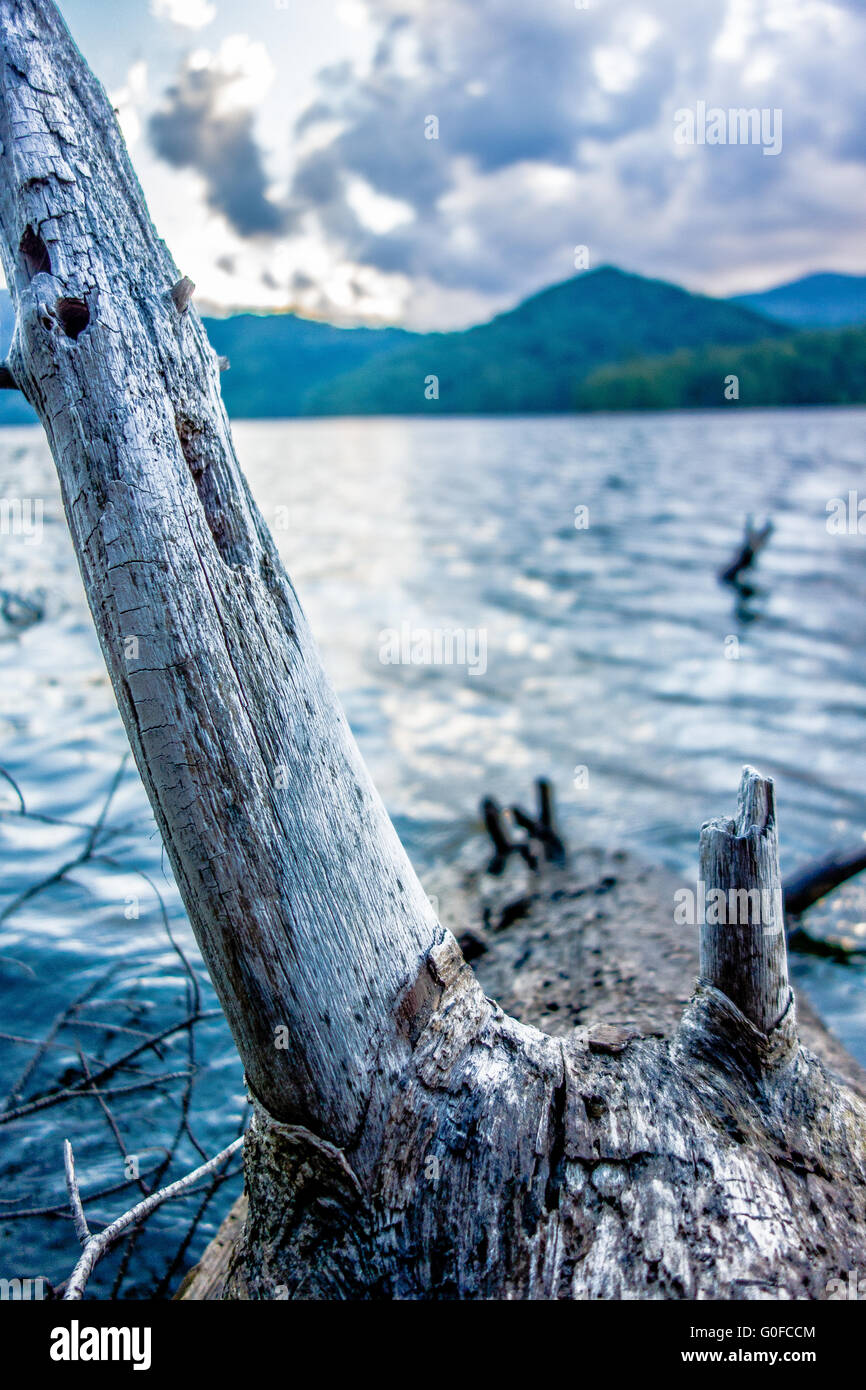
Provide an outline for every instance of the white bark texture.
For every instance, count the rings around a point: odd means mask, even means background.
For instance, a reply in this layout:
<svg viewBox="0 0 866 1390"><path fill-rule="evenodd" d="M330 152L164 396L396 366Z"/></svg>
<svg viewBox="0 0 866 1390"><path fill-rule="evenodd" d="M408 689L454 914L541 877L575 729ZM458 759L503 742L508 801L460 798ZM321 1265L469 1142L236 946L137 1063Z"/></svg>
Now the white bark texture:
<svg viewBox="0 0 866 1390"><path fill-rule="evenodd" d="M819 1297L828 1279L866 1262L865 1107L798 1046L793 1004L764 1032L715 983L701 984L671 1038L617 1032L556 1038L506 1016L483 992L450 935L438 925L366 773L321 667L301 610L236 462L219 393L217 362L166 249L155 235L106 99L69 38L51 0L0 0L2 79L0 98L0 243L18 320L8 371L41 416L57 465L69 524L118 704L197 936L237 1042L256 1104L244 1157L250 1210L224 1294L238 1298ZM288 1027L288 1049L274 1046L280 1025Z"/></svg>

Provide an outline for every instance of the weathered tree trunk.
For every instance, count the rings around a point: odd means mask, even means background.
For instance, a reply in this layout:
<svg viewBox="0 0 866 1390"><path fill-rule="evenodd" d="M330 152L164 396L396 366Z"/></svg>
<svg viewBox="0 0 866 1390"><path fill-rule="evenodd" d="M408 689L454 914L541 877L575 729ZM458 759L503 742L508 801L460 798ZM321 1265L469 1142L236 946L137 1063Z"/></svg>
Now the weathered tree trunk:
<svg viewBox="0 0 866 1390"><path fill-rule="evenodd" d="M196 934L233 1032L251 1088L273 1116L319 1128L337 1143L377 1144L391 1091L411 1049L394 1011L443 935L367 774L325 675L298 601L237 464L220 395L218 365L197 313L173 289L181 277L150 222L112 111L49 0L0 0L4 93L0 115L0 219L4 270L18 313L8 369L45 424L85 587L124 723Z"/></svg>
<svg viewBox="0 0 866 1390"><path fill-rule="evenodd" d="M121 713L203 954L231 1025L256 1105L244 1156L250 1209L225 1294L236 1297L819 1297L828 1279L865 1260L864 1105L799 1047L778 933L710 952L714 975L699 985L673 1037L549 1035L506 1016L483 992L450 934L437 923L367 775L322 669L297 599L241 476L219 394L217 362L168 253L154 233L106 98L74 48L51 0L1 0L0 241L18 320L7 371L40 414L55 458L73 541ZM753 773L744 781L743 806L754 806L766 787ZM731 826L731 865L743 863L738 842L752 830ZM753 859L757 877L770 873L771 854Z"/></svg>

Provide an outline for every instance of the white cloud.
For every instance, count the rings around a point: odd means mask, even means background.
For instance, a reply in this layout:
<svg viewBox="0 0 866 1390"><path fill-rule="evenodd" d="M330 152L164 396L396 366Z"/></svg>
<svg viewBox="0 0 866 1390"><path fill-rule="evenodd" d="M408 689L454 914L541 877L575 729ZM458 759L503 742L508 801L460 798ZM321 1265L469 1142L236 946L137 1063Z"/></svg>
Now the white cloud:
<svg viewBox="0 0 866 1390"><path fill-rule="evenodd" d="M162 105L150 115L148 126L152 148L169 164L178 169L194 170L205 178L206 205L223 216L242 235L272 238L286 232L290 219L287 209L272 193L265 152L257 128L258 111L276 72L264 43L252 41L247 34L236 34L225 39L216 53L203 48L188 54L175 81L164 91Z"/></svg>
<svg viewBox="0 0 866 1390"><path fill-rule="evenodd" d="M744 57L753 34L755 25L755 9L754 0L728 0L723 27L712 48L712 55L719 60L729 62L738 62Z"/></svg>
<svg viewBox="0 0 866 1390"><path fill-rule="evenodd" d="M238 33L225 37L216 53L204 48L194 50L189 55L187 63L189 71L202 72L206 71L221 79L216 109L220 115L243 109L252 109L262 104L274 80L275 68L264 42L252 40L248 34Z"/></svg>
<svg viewBox="0 0 866 1390"><path fill-rule="evenodd" d="M134 148L140 138L142 126L139 110L147 96L148 86L148 71L146 62L140 59L129 67L124 86L111 93L109 98L116 111L118 120L126 145L130 150Z"/></svg>
<svg viewBox="0 0 866 1390"><path fill-rule="evenodd" d="M384 235L413 220L415 215L412 207L401 200L377 193L364 179L354 178L349 181L346 194L347 201L359 218L362 224L376 234Z"/></svg>
<svg viewBox="0 0 866 1390"><path fill-rule="evenodd" d="M151 12L156 18L167 20L180 27L196 30L201 29L213 21L217 13L216 6L207 0L151 0Z"/></svg>
<svg viewBox="0 0 866 1390"><path fill-rule="evenodd" d="M422 327L466 324L574 271L573 248L588 245L592 266L607 262L723 293L820 268L865 269L856 212L866 198L866 102L861 81L866 48L865 0L722 0L711 6L684 0L606 0L579 11L565 0L492 0L328 0L332 23L319 79L288 83L286 55L249 14L249 31L198 49L184 61L160 131L163 160L201 173L204 200L223 215L207 232L216 260L221 236L237 269L212 277L220 297L274 306L297 292L308 312L385 315ZM778 161L749 149L686 149L673 142L673 112L701 100L719 106L767 106L784 110L785 147ZM177 22L211 13L210 0L154 0L154 9ZM130 77L117 98L125 130L142 107ZM304 88L300 127L286 140L290 99ZM205 214L184 200L191 247ZM424 117L439 116L439 140L424 139ZM273 177L293 179L290 189L273 189Z"/></svg>
<svg viewBox="0 0 866 1390"><path fill-rule="evenodd" d="M368 11L382 38L371 69L357 66L323 89L313 108L330 141L299 154L293 194L307 229L341 261L373 267L401 287L410 321L420 326L433 301L480 315L573 272L572 247L586 244L594 265L606 262L724 292L762 263L767 282L800 255L799 271L850 264L849 199L866 197L866 107L860 78L866 46L862 0L724 0L716 6L695 6L692 0L614 0L577 11L557 0L535 0L530 19L523 0L441 0L429 5L400 0L368 0ZM700 100L723 106L765 106L784 109L785 152L778 162L755 158L753 149L689 149L687 160L673 141L673 112ZM414 209L414 219L383 216L369 215L375 195ZM421 117L429 111L440 117L440 139L424 144Z"/></svg>
<svg viewBox="0 0 866 1390"><path fill-rule="evenodd" d="M359 0L339 0L336 9L336 18L342 23L350 27L358 29L364 28L369 22L369 16L365 5Z"/></svg>
<svg viewBox="0 0 866 1390"><path fill-rule="evenodd" d="M608 46L596 49L593 55L593 65L600 87L605 93L618 94L625 92L633 85L639 71L635 56L625 48Z"/></svg>

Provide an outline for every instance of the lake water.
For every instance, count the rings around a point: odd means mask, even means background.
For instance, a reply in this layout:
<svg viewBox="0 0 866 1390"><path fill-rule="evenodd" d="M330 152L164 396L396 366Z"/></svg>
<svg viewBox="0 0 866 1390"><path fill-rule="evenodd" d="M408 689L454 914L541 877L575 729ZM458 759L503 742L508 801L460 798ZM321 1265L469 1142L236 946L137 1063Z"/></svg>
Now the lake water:
<svg viewBox="0 0 866 1390"><path fill-rule="evenodd" d="M698 826L711 815L733 811L740 766L749 761L776 778L784 871L866 833L866 536L832 534L826 504L866 484L863 469L864 410L794 410L579 418L242 422L235 429L238 452L307 610L363 752L416 867L427 880L476 824L480 796L527 800L537 774L554 782L567 839L635 849L695 879ZM0 498L42 502L42 535L0 534L0 590L36 605L40 621L8 599L0 627L0 764L20 787L28 817L9 783L0 786L0 1027L13 1037L42 1039L55 1015L115 965L86 1020L154 1031L185 1015L185 977L166 937L157 889L179 940L201 969L137 776L126 768L91 858L9 912L19 895L78 856L123 756L125 741L78 578L46 445L37 429L0 431ZM125 1147L149 1167L178 1125L182 1132L170 1177L199 1162L191 1134L208 1156L229 1143L246 1115L241 1070L221 1019L196 1028L196 1077L185 1130L178 1116L177 1084L134 1092L113 1102ZM62 1138L72 1138L86 1196L123 1181L123 1155L106 1117L92 1099L52 1108L0 1129L3 1213L63 1203ZM866 970L800 957L793 970L852 1051L866 1063ZM64 1277L74 1261L74 1238L66 1217L0 1221L0 1275ZM122 1292L138 1296L158 1283L194 1212L196 1200L161 1209L139 1242ZM444 630L466 634L470 665L383 662L389 633L422 635ZM719 585L716 575L738 547L748 513L775 522L748 600ZM105 1032L62 1029L26 1092L31 1096L77 1065L75 1041L92 1054L106 1051ZM225 1188L206 1210L180 1268L198 1254L227 1204ZM9 1087L30 1055L24 1042L0 1042ZM168 1043L156 1072L189 1068L185 1034ZM89 1208L106 1221L132 1201L114 1193ZM99 1268L91 1290L106 1296L118 1266L115 1258Z"/></svg>

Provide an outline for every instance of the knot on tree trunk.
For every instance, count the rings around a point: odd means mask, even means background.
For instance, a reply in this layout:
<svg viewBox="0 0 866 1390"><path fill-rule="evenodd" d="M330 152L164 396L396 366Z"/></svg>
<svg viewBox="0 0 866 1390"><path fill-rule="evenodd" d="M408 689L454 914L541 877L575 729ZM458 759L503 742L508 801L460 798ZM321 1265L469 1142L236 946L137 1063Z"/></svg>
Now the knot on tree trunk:
<svg viewBox="0 0 866 1390"><path fill-rule="evenodd" d="M188 276L184 276L173 285L170 291L170 296L179 314L185 314L188 308L195 289L195 284Z"/></svg>

